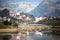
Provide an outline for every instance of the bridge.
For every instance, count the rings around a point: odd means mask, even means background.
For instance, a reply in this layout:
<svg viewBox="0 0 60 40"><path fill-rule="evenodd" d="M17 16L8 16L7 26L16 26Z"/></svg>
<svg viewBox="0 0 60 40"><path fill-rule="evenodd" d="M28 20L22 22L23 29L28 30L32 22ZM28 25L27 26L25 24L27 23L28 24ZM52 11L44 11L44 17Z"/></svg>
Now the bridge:
<svg viewBox="0 0 60 40"><path fill-rule="evenodd" d="M44 30L49 29L53 26L41 24L21 24L23 25L19 24L18 28L21 30Z"/></svg>

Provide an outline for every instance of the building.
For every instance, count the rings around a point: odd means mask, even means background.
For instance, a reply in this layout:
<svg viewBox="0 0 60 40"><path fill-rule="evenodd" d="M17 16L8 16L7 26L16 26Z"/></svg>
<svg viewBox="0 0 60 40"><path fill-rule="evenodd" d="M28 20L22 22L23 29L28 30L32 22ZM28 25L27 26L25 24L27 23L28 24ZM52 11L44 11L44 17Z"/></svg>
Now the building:
<svg viewBox="0 0 60 40"><path fill-rule="evenodd" d="M35 22L37 22L44 19L47 19L47 17L35 17Z"/></svg>

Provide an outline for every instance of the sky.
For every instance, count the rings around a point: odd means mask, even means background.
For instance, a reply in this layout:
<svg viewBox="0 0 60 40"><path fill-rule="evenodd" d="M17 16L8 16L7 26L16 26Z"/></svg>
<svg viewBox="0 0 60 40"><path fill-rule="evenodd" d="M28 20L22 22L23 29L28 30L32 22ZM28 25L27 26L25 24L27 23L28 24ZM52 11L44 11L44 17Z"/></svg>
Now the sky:
<svg viewBox="0 0 60 40"><path fill-rule="evenodd" d="M0 9L6 8L10 10L19 11L20 12L24 12L28 13L29 12L35 8L40 4L42 0L0 0Z"/></svg>

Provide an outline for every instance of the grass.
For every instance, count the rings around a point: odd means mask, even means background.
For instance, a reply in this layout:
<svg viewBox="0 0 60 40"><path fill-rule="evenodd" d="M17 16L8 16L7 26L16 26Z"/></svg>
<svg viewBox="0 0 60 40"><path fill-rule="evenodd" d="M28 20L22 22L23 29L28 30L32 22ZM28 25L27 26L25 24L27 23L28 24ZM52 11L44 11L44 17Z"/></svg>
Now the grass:
<svg viewBox="0 0 60 40"><path fill-rule="evenodd" d="M2 23L0 23L0 28L11 28L9 26L11 25L5 25Z"/></svg>

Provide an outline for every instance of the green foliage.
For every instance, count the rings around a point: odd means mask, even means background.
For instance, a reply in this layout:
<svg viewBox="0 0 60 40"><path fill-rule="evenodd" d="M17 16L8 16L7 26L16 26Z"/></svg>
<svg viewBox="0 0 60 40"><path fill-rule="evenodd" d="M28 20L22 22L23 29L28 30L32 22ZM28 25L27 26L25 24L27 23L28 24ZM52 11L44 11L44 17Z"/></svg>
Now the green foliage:
<svg viewBox="0 0 60 40"><path fill-rule="evenodd" d="M29 22L29 20L21 19L20 18L19 22Z"/></svg>
<svg viewBox="0 0 60 40"><path fill-rule="evenodd" d="M4 16L9 17L9 10L7 9L3 9L5 10L0 10L0 16L2 17L6 17Z"/></svg>
<svg viewBox="0 0 60 40"><path fill-rule="evenodd" d="M11 25L12 23L13 22L4 21L4 24L7 25Z"/></svg>
<svg viewBox="0 0 60 40"><path fill-rule="evenodd" d="M18 27L18 24L15 22L13 22L13 27Z"/></svg>
<svg viewBox="0 0 60 40"><path fill-rule="evenodd" d="M34 15L30 15L29 17L30 17L33 22L35 20Z"/></svg>
<svg viewBox="0 0 60 40"><path fill-rule="evenodd" d="M51 21L53 20L50 19L45 19L38 21L37 24L41 24L52 25Z"/></svg>
<svg viewBox="0 0 60 40"><path fill-rule="evenodd" d="M0 28L8 28L9 26L10 25L5 25L1 23L0 24Z"/></svg>
<svg viewBox="0 0 60 40"><path fill-rule="evenodd" d="M9 14L9 10L7 9L5 9L2 11L3 15L3 16L7 16L8 18Z"/></svg>
<svg viewBox="0 0 60 40"><path fill-rule="evenodd" d="M5 21L2 23L0 23L0 28L10 28L10 27L12 23L12 22Z"/></svg>

